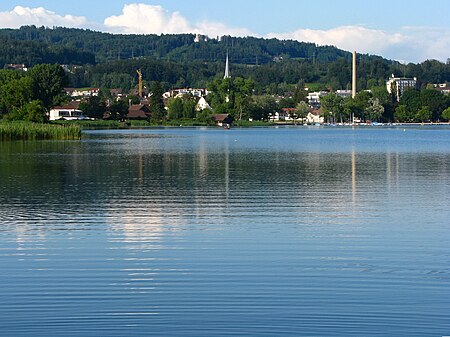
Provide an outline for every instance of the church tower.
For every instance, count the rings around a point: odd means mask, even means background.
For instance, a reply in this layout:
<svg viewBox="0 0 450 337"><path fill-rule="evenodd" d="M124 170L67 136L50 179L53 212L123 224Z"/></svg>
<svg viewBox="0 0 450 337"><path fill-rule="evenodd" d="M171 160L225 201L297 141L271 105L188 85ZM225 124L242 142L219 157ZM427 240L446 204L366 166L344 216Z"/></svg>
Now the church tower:
<svg viewBox="0 0 450 337"><path fill-rule="evenodd" d="M225 70L224 79L229 78L231 78L229 68L229 62L228 53L227 51L226 59Z"/></svg>

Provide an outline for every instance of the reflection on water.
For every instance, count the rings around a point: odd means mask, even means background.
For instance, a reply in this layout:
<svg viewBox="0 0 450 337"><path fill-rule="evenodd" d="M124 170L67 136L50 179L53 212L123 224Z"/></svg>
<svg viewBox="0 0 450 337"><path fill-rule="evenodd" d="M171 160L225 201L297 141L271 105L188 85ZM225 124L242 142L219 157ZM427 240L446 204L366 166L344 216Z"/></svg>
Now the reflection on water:
<svg viewBox="0 0 450 337"><path fill-rule="evenodd" d="M450 264L449 229L450 153L448 128L368 129L281 128L277 129L178 129L90 131L82 142L0 142L0 261L2 265L0 323L4 335L105 335L109 336L176 335L297 335L352 336L371 335L440 336L450 333Z"/></svg>

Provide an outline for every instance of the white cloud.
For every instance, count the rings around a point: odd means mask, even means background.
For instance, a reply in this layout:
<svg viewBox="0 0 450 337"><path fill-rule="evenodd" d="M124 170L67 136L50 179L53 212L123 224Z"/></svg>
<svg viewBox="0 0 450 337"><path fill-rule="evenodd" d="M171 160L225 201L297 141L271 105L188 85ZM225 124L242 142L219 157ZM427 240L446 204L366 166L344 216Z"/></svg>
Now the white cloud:
<svg viewBox="0 0 450 337"><path fill-rule="evenodd" d="M275 33L268 34L268 37L274 37L282 39L290 39L308 42L313 42L319 45L333 45L342 49L351 51L356 50L363 53L378 54L393 45L401 43L405 38L402 34L398 33L390 34L380 30L371 29L360 26L343 26L325 30L300 29L293 32L283 33L279 34Z"/></svg>
<svg viewBox="0 0 450 337"><path fill-rule="evenodd" d="M110 29L117 32L132 34L148 34L153 33L157 34L164 33L185 33L193 31L193 28L189 23L179 12L170 13L160 6L155 6L135 3L124 5L121 15L108 17L104 21L105 26Z"/></svg>
<svg viewBox="0 0 450 337"><path fill-rule="evenodd" d="M355 50L361 53L376 54L387 58L412 62L421 62L427 59L437 59L444 62L450 55L450 32L442 29L426 27L403 27L397 32L392 33L381 30L367 28L363 26L342 26L326 30L322 30L300 29L292 32L284 33L271 33L266 36L270 38L289 39L300 41L311 42L321 45L333 45L341 49L351 51Z"/></svg>
<svg viewBox="0 0 450 337"><path fill-rule="evenodd" d="M230 28L221 23L217 22L202 21L196 24L191 23L178 12L169 12L160 6L156 6L138 3L124 5L121 15L109 17L104 20L104 24L107 29L113 32L131 34L157 34L196 33L202 34L214 37L226 35L241 36L249 35L252 33L248 30L243 28Z"/></svg>
<svg viewBox="0 0 450 337"><path fill-rule="evenodd" d="M88 23L85 17L81 16L65 15L63 16L47 10L41 7L35 8L16 6L12 11L6 12L0 12L0 27L5 28L19 28L20 26L27 25L46 26L50 27L54 26L77 27L86 26Z"/></svg>

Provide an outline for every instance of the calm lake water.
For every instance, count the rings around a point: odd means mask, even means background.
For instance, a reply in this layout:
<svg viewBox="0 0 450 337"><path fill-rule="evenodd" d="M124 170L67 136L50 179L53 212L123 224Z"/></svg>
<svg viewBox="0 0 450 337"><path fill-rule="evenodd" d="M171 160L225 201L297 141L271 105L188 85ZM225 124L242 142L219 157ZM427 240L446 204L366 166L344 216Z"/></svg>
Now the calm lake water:
<svg viewBox="0 0 450 337"><path fill-rule="evenodd" d="M203 128L91 131L80 141L0 142L0 336L206 336L242 335L255 336L450 336L450 127L441 127L355 128L323 128L319 127L234 129L228 130Z"/></svg>

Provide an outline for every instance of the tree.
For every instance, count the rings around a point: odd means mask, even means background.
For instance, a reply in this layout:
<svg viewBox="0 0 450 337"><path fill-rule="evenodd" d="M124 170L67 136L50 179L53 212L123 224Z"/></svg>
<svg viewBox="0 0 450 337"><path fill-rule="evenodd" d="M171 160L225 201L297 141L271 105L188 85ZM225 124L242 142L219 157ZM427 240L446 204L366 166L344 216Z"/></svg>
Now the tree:
<svg viewBox="0 0 450 337"><path fill-rule="evenodd" d="M52 106L59 104L67 99L64 89L68 82L66 75L62 67L56 64L39 64L30 69L28 73L31 79L32 98L36 100L41 100L46 111L49 111Z"/></svg>
<svg viewBox="0 0 450 337"><path fill-rule="evenodd" d="M153 81L151 85L150 92L151 90L151 95L149 99L150 107L151 119L154 121L160 122L166 115L166 111L164 106L163 97L163 89L161 83L157 81Z"/></svg>
<svg viewBox="0 0 450 337"><path fill-rule="evenodd" d="M196 103L193 96L187 96L183 98L183 118L190 119L195 118L196 114L195 107L196 109Z"/></svg>
<svg viewBox="0 0 450 337"><path fill-rule="evenodd" d="M115 101L110 105L109 110L111 114L111 118L115 120L121 120L121 121L125 120L128 110L129 105L128 105L127 101L121 100L117 100L119 101Z"/></svg>
<svg viewBox="0 0 450 337"><path fill-rule="evenodd" d="M447 107L447 99L445 95L434 89L425 89L420 91L420 98L422 106L428 107L432 114L432 120L438 120L442 111Z"/></svg>
<svg viewBox="0 0 450 337"><path fill-rule="evenodd" d="M332 115L334 115L334 117L338 119L342 119L344 111L343 106L343 99L335 94L336 93L331 93L327 95L322 97L321 98L321 105L324 115L324 120L327 121L328 117Z"/></svg>
<svg viewBox="0 0 450 337"><path fill-rule="evenodd" d="M441 115L444 120L449 121L450 121L450 107L449 107L443 111Z"/></svg>
<svg viewBox="0 0 450 337"><path fill-rule="evenodd" d="M428 107L426 106L424 106L420 109L419 109L415 115L415 119L423 123L424 122L430 121L432 117L432 113Z"/></svg>
<svg viewBox="0 0 450 337"><path fill-rule="evenodd" d="M395 110L394 117L396 121L401 122L408 122L412 121L412 117L413 117L407 110L406 106L404 105L399 105Z"/></svg>
<svg viewBox="0 0 450 337"><path fill-rule="evenodd" d="M183 108L184 110L183 104L183 100L180 98L170 98L168 101L168 118L172 120L174 120L179 119L183 117Z"/></svg>
<svg viewBox="0 0 450 337"><path fill-rule="evenodd" d="M301 102L302 101L306 102L307 100L307 93L304 87L305 87L305 84L303 80L302 80L296 85L295 90L293 97L294 102L297 103Z"/></svg>
<svg viewBox="0 0 450 337"><path fill-rule="evenodd" d="M249 116L255 120L268 120L269 115L274 115L278 109L278 105L274 97L267 95L261 96L255 96L253 99L254 103Z"/></svg>
<svg viewBox="0 0 450 337"><path fill-rule="evenodd" d="M98 96L92 96L85 101L81 103L80 104L79 109L83 111L84 115L88 117L101 119L106 111L106 103Z"/></svg>
<svg viewBox="0 0 450 337"><path fill-rule="evenodd" d="M0 100L2 109L4 113L11 113L18 110L23 108L25 105L31 101L32 93L32 88L31 79L28 77L23 77L7 81L4 85L0 87Z"/></svg>
<svg viewBox="0 0 450 337"><path fill-rule="evenodd" d="M251 95L253 94L254 86L254 81L250 79L244 79L240 77L233 78L217 79L210 83L209 82L208 88L211 93L211 105L216 113L227 113L232 115L235 120L241 120L246 113L247 115L252 103L252 99Z"/></svg>
<svg viewBox="0 0 450 337"><path fill-rule="evenodd" d="M41 101L39 100L35 100L26 104L23 109L24 113L23 120L28 121L40 123L43 123L46 119L46 112L44 107Z"/></svg>
<svg viewBox="0 0 450 337"><path fill-rule="evenodd" d="M399 103L400 105L404 105L409 115L414 116L414 115L422 106L421 97L420 91L415 89L406 89L401 98Z"/></svg>
<svg viewBox="0 0 450 337"><path fill-rule="evenodd" d="M306 102L302 101L301 101L297 104L296 109L297 115L300 119L303 124L304 122L304 120L308 112L308 105Z"/></svg>
<svg viewBox="0 0 450 337"><path fill-rule="evenodd" d="M370 98L369 100L369 104L366 110L368 117L371 121L379 121L384 112L384 108L380 103L378 98Z"/></svg>
<svg viewBox="0 0 450 337"><path fill-rule="evenodd" d="M360 91L355 97L354 101L357 108L357 112L356 115L360 118L365 121L366 119L365 112L366 112L369 105L369 101L371 97L370 93L366 91Z"/></svg>

